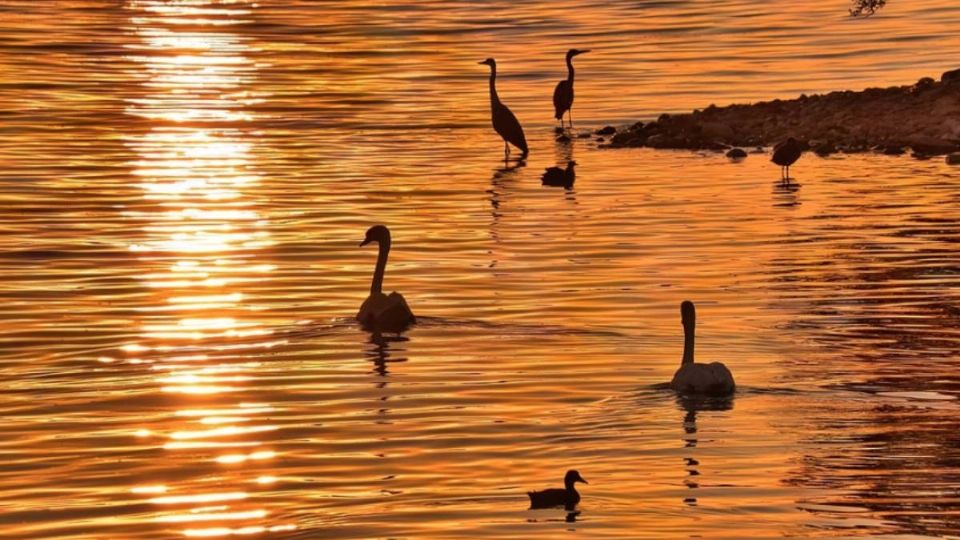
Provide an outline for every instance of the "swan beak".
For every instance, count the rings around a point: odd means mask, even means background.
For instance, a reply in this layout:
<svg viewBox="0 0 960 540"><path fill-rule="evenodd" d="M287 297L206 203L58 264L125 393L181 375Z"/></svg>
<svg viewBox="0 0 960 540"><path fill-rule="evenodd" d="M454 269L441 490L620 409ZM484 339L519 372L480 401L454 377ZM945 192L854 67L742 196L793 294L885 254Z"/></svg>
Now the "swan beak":
<svg viewBox="0 0 960 540"><path fill-rule="evenodd" d="M585 484L589 484L586 480L581 477L579 480L581 482Z"/></svg>
<svg viewBox="0 0 960 540"><path fill-rule="evenodd" d="M364 239L359 245L359 247L363 247L372 241L369 239Z"/></svg>

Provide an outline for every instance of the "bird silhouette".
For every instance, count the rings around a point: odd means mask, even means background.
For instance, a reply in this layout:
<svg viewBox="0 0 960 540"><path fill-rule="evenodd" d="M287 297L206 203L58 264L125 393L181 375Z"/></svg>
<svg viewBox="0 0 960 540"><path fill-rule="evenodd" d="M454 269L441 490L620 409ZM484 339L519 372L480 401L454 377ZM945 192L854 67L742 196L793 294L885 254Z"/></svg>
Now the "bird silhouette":
<svg viewBox="0 0 960 540"><path fill-rule="evenodd" d="M789 182L789 167L801 157L804 147L796 139L790 137L774 146L773 153L771 160L773 162L781 167L781 179L785 182Z"/></svg>
<svg viewBox="0 0 960 540"><path fill-rule="evenodd" d="M574 486L575 482L589 483L575 470L568 470L564 479L564 488L553 488L540 491L527 492L531 502L530 509L554 508L552 507L563 506L568 511L572 510L579 502L581 498Z"/></svg>
<svg viewBox="0 0 960 540"><path fill-rule="evenodd" d="M521 160L528 155L529 151L522 127L516 117L509 108L500 101L496 88L496 79L497 73L496 62L492 57L478 63L490 66L491 70L489 82L489 89L491 105L492 124L495 130L504 141L504 156L505 160L509 157L511 144L522 151Z"/></svg>
<svg viewBox="0 0 960 540"><path fill-rule="evenodd" d="M681 313L685 336L683 356L680 368L675 373L669 386L675 391L684 394L716 396L726 396L732 394L735 390L735 383L731 372L723 363L715 362L709 364L695 363L694 358L696 315L695 307L692 301L684 301L681 305Z"/></svg>
<svg viewBox="0 0 960 540"><path fill-rule="evenodd" d="M572 117L572 106L574 99L574 69L572 60L575 56L589 52L589 50L570 49L566 54L566 63L568 70L568 78L557 83L553 96L553 102L555 109L555 117L560 123L560 127L563 128L563 115L569 112L569 127L573 128Z"/></svg>
<svg viewBox="0 0 960 540"><path fill-rule="evenodd" d="M387 260L391 245L391 237L389 229L383 225L375 225L368 229L364 240L360 244L360 248L371 242L377 242L379 246L379 252L369 296L363 303L356 317L363 327L371 331L380 332L400 332L416 322L415 317L402 295L396 292L385 295L382 291L382 286Z"/></svg>
<svg viewBox="0 0 960 540"><path fill-rule="evenodd" d="M573 186L576 177L574 167L578 164L573 160L569 160L565 169L558 167L551 167L547 168L542 176L542 185L550 186L563 187L568 189Z"/></svg>

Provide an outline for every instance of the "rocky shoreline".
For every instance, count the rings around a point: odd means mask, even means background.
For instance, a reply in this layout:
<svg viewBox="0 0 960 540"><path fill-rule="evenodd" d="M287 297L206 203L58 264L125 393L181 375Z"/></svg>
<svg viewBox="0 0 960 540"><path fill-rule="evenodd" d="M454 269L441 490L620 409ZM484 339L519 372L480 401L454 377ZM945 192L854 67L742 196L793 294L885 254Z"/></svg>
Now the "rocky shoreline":
<svg viewBox="0 0 960 540"><path fill-rule="evenodd" d="M822 157L834 153L877 152L896 155L911 152L915 157L926 158L960 151L960 68L943 74L938 81L925 77L913 85L850 91L840 91L785 100L776 100L743 105L712 106L684 114L663 114L657 120L647 123L640 122L619 129L608 126L595 132L602 137L601 148L637 147L725 151L739 147L768 147L792 136Z"/></svg>

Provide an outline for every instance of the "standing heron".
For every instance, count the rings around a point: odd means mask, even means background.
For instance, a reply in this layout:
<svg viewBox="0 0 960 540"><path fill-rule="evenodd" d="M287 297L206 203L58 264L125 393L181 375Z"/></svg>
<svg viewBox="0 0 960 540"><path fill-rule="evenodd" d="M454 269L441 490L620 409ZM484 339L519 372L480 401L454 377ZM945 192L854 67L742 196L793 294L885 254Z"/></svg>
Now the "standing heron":
<svg viewBox="0 0 960 540"><path fill-rule="evenodd" d="M771 161L780 166L781 170L782 179L785 183L789 183L789 167L799 159L803 151L803 146L794 137L789 138L775 145L773 151L773 155Z"/></svg>
<svg viewBox="0 0 960 540"><path fill-rule="evenodd" d="M568 76L566 80L562 80L556 85L553 97L553 101L555 109L555 117L560 123L560 127L563 128L563 117L565 113L569 113L569 120L570 128L573 128L572 119L572 106L574 99L574 68L572 62L573 57L585 53L589 52L589 50L570 49L566 54L566 62L568 70Z"/></svg>
<svg viewBox="0 0 960 540"><path fill-rule="evenodd" d="M502 103L498 96L495 83L496 79L496 62L492 57L478 63L490 66L491 72L489 83L489 89L491 105L492 123L494 129L504 141L505 160L509 157L510 151L509 145L517 146L522 152L521 159L527 156L529 151L522 127L516 117L507 106Z"/></svg>

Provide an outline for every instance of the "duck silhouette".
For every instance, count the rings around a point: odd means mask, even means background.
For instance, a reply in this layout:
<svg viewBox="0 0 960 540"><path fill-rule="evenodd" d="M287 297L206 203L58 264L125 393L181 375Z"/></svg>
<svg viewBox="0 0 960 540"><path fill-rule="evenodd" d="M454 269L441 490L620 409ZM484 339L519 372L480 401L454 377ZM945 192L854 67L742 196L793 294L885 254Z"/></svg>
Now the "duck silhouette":
<svg viewBox="0 0 960 540"><path fill-rule="evenodd" d="M542 185L569 188L573 186L576 178L575 171L576 161L570 159L565 169L558 167L551 167L547 168L542 176Z"/></svg>
<svg viewBox="0 0 960 540"><path fill-rule="evenodd" d="M527 492L531 502L530 509L537 509L550 508L562 506L568 511L572 510L579 502L581 498L574 486L575 482L589 483L575 470L568 470L564 478L564 488L553 488L540 491Z"/></svg>
<svg viewBox="0 0 960 540"><path fill-rule="evenodd" d="M387 260L391 245L391 237L389 229L383 225L376 225L369 228L360 248L372 242L377 242L379 246L378 257L371 285L370 294L361 306L356 318L366 330L379 332L399 333L416 322L416 318L402 295L395 291L386 296L382 291L382 286Z"/></svg>
<svg viewBox="0 0 960 540"><path fill-rule="evenodd" d="M670 388L682 394L714 396L725 396L733 394L735 390L735 383L731 372L724 364L717 362L706 364L694 362L694 355L696 316L695 305L690 301L683 301L681 305L681 312L685 338L683 356L680 368L676 371L670 384Z"/></svg>

